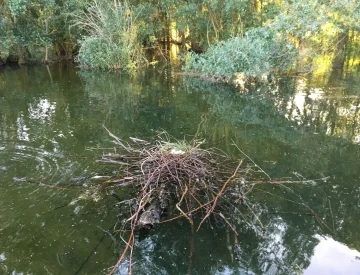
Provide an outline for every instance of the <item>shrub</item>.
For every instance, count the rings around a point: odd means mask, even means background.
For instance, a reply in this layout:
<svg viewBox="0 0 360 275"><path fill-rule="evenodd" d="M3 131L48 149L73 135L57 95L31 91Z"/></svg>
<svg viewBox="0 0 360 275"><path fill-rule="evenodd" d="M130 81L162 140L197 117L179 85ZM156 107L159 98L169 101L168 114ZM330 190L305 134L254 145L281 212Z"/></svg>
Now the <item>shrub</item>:
<svg viewBox="0 0 360 275"><path fill-rule="evenodd" d="M196 72L202 75L216 78L218 80L228 81L233 79L237 74L242 73L247 76L258 76L263 74L267 74L273 71L283 71L288 69L292 64L297 52L293 46L275 35L269 28L256 28L246 33L244 37L234 37L227 40L219 42L209 47L208 51L204 54L200 54L189 53L186 57L186 64L183 69L188 72Z"/></svg>
<svg viewBox="0 0 360 275"><path fill-rule="evenodd" d="M126 3L115 2L116 4L109 2L103 2L100 4L94 0L88 7L86 11L76 16L75 22L75 26L80 26L86 33L79 42L80 47L77 59L81 67L90 68L97 68L106 70L113 69L118 69L131 70L135 69L146 62L137 33L136 19L130 6Z"/></svg>

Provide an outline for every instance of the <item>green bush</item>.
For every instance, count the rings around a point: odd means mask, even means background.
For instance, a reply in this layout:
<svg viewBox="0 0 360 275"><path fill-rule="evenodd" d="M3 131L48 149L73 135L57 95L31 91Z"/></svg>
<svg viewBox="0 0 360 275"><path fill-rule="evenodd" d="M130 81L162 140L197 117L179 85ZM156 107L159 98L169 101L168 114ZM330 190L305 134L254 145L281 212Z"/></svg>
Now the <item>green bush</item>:
<svg viewBox="0 0 360 275"><path fill-rule="evenodd" d="M273 71L282 71L286 70L292 65L297 53L296 49L292 45L277 37L270 29L264 28L256 28L246 33L244 37L234 37L227 40L219 42L209 47L208 51L203 54L190 53L185 57L186 63L183 69L188 72L195 72L205 76L212 77L218 80L231 81L238 73L242 73L247 76L258 76L263 74L267 74Z"/></svg>
<svg viewBox="0 0 360 275"><path fill-rule="evenodd" d="M81 67L88 68L97 68L106 70L117 69L132 70L146 63L142 49L142 45L139 41L137 31L136 18L130 6L126 3L117 2L115 6L113 1L99 3L94 0L88 7L86 12L76 16L75 25L81 27L86 33L79 42L80 47L77 59Z"/></svg>

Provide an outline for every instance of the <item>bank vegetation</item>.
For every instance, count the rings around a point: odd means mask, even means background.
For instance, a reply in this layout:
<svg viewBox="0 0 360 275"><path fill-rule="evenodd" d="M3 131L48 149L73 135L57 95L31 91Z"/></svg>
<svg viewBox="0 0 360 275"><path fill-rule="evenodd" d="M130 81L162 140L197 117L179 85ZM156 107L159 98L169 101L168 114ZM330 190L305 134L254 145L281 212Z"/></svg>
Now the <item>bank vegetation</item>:
<svg viewBox="0 0 360 275"><path fill-rule="evenodd" d="M119 70L134 71L156 60L156 55L168 59L175 44L183 52L184 70L189 73L199 74L217 81L232 81L241 75L258 77L274 73L293 72L307 72L318 66L325 66L317 61L317 56L325 56L326 64L333 67L343 66L347 62L360 62L352 57L359 52L359 33L360 11L359 2L355 0L344 1L316 0L309 1L301 0L290 1L262 0L201 0L181 1L165 0L137 1L59 0L0 0L0 64L11 63L22 64L36 62L50 63L58 61L75 61L80 67L107 70Z"/></svg>

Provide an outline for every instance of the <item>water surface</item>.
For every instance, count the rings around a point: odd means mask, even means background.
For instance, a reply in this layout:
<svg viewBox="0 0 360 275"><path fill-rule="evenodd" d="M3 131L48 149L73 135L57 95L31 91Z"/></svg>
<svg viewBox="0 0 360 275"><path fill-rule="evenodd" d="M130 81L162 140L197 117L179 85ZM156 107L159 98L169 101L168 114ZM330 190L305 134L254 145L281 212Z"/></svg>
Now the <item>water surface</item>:
<svg viewBox="0 0 360 275"><path fill-rule="evenodd" d="M162 129L177 138L205 138L208 146L216 146L235 158L245 158L231 143L236 144L273 178L290 176L294 179L316 179L330 177L325 181L319 181L315 184L295 184L290 187L297 195L270 187L258 190L249 198L261 223L253 216L248 217L246 223L237 225L239 236L235 237L230 229L207 223L194 237L187 222L181 220L161 225L137 242L134 254L134 274L189 274L230 274L360 274L360 177L359 74L341 74L283 79L268 85L248 86L246 91L226 85L219 85L182 77L169 67L152 68L135 76L111 73L80 72L71 67L5 69L0 76L0 274L106 274L117 260L123 248L122 243L115 246L109 233L117 221L113 198L98 202L78 201L76 192L38 186L42 183L57 187L68 182L70 178L108 171L108 168L95 162L107 148L114 147L102 127L103 124L118 136L125 139L130 136L147 139ZM302 203L310 207L324 223L319 222ZM119 267L119 274L126 272L127 260ZM237 243L239 257L234 257L233 249ZM32 181L21 181L22 177Z"/></svg>

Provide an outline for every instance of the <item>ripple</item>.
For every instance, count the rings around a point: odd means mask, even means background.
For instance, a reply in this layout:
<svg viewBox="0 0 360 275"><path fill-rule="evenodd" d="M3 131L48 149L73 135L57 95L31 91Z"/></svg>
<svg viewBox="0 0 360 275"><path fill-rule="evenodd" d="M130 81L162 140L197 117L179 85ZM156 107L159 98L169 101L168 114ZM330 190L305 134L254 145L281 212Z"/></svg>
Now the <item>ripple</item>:
<svg viewBox="0 0 360 275"><path fill-rule="evenodd" d="M64 176L74 169L73 164L68 160L64 158L63 154L59 152L59 148L54 149L55 153L43 148L44 146L37 147L31 144L19 141L15 144L13 143L4 144L5 149L0 151L0 157L4 163L0 165L0 170L8 170L11 175L18 177L22 177L31 178L35 180L47 180L53 184L57 184L63 180Z"/></svg>

